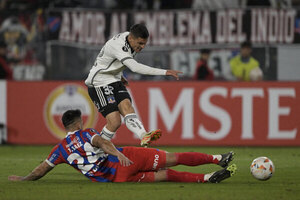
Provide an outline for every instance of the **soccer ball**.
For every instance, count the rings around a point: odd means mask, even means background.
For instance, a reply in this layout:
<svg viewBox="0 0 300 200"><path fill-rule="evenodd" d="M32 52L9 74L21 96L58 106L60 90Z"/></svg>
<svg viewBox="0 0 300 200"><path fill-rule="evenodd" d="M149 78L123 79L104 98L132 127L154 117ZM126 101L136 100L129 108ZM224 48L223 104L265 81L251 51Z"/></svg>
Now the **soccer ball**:
<svg viewBox="0 0 300 200"><path fill-rule="evenodd" d="M252 173L253 177L259 180L266 180L270 179L275 171L275 167L273 163L269 158L265 157L259 157L255 159L254 159L250 167L251 175Z"/></svg>

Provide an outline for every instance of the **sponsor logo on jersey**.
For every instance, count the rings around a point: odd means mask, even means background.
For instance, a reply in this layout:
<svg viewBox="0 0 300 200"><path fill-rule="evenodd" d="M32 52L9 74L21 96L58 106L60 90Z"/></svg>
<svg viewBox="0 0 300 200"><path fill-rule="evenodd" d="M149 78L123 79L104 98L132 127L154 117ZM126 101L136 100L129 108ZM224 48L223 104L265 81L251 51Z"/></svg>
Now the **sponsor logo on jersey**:
<svg viewBox="0 0 300 200"><path fill-rule="evenodd" d="M52 164L55 160L59 155L55 153L54 152L48 160L49 160Z"/></svg>
<svg viewBox="0 0 300 200"><path fill-rule="evenodd" d="M123 46L122 49L124 52L128 52L128 48L125 46Z"/></svg>
<svg viewBox="0 0 300 200"><path fill-rule="evenodd" d="M61 120L62 114L66 111L70 109L80 109L82 113L82 118L84 122L84 127L92 127L96 124L97 118L97 112L94 106L87 93L86 89L79 85L75 84L64 84L57 87L52 91L50 93L45 102L44 107L44 119L48 129L53 135L59 139L63 139L66 135L65 130L62 124Z"/></svg>
<svg viewBox="0 0 300 200"><path fill-rule="evenodd" d="M154 159L153 168L151 169L156 170L158 163L159 159L159 155L157 154L155 154Z"/></svg>

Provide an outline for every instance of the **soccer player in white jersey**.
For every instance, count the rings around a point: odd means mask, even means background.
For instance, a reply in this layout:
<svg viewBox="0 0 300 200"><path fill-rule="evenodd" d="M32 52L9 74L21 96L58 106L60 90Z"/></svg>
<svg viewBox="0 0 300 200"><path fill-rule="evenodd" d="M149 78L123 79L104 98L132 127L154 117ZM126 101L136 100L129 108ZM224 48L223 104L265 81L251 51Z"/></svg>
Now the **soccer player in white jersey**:
<svg viewBox="0 0 300 200"><path fill-rule="evenodd" d="M149 35L147 28L142 24L135 24L130 28L130 32L126 32L115 35L112 39L108 40L103 47L98 55L94 64L85 82L88 87L88 92L92 100L101 114L106 118L107 122L101 133L106 139L111 140L121 123L121 118L120 113L124 117L124 121L128 129L138 136L141 140L141 146L145 146L158 139L161 135L161 130L156 130L149 132L146 131L142 123L137 116L131 102L131 98L124 84L128 84L126 80L122 75L122 71L127 67L132 71L137 73L149 75L159 75L174 76L178 81L179 77L178 74L183 73L175 70L167 70L150 67L137 62L132 58L144 48L147 42Z"/></svg>

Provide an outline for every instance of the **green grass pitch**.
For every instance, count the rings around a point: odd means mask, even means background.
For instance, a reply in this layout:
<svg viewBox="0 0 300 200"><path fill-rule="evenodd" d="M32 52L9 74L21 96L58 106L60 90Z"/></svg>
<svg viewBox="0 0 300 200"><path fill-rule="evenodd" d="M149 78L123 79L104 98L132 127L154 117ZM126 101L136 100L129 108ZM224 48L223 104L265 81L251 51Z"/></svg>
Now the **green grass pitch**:
<svg viewBox="0 0 300 200"><path fill-rule="evenodd" d="M221 200L234 199L245 200L243 199L264 200L269 199L276 200L281 199L283 200L300 199L300 147L279 147L275 148L267 147L266 148L260 147L161 147L160 149L166 150L170 152L180 152L189 151L202 152L212 154L224 153L233 150L236 152L235 159L232 163L236 163L238 167L238 171L236 175L220 184L174 183L93 183L71 167L64 164L58 166L43 178L34 182L8 182L7 177L12 174L21 175L26 175L36 166L45 159L52 147L50 146L6 146L0 146L0 200L46 200L61 199L68 200L97 199L140 200L145 199L154 200L158 199L167 200L187 199L188 200L195 199L212 200L216 199ZM275 168L275 172L272 178L267 181L258 181L251 176L249 169L252 160L260 156L267 156L274 162ZM191 167L179 166L175 167L176 170L203 173L214 171L220 169L220 166L210 165L205 165L197 167Z"/></svg>

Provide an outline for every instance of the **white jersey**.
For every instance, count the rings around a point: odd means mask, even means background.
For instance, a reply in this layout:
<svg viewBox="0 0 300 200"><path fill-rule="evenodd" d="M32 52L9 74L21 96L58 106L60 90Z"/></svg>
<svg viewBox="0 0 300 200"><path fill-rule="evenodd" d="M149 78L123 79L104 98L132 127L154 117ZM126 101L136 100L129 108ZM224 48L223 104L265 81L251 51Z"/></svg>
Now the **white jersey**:
<svg viewBox="0 0 300 200"><path fill-rule="evenodd" d="M143 74L150 75L166 75L166 70L154 68L141 64L137 62L133 59L136 54L132 48L131 48L127 39L129 32L125 32L116 35L111 39L107 41L103 47L98 55L94 64L85 82L86 86L102 86L107 85L111 83L116 82L121 80L122 72L127 66L131 71Z"/></svg>

